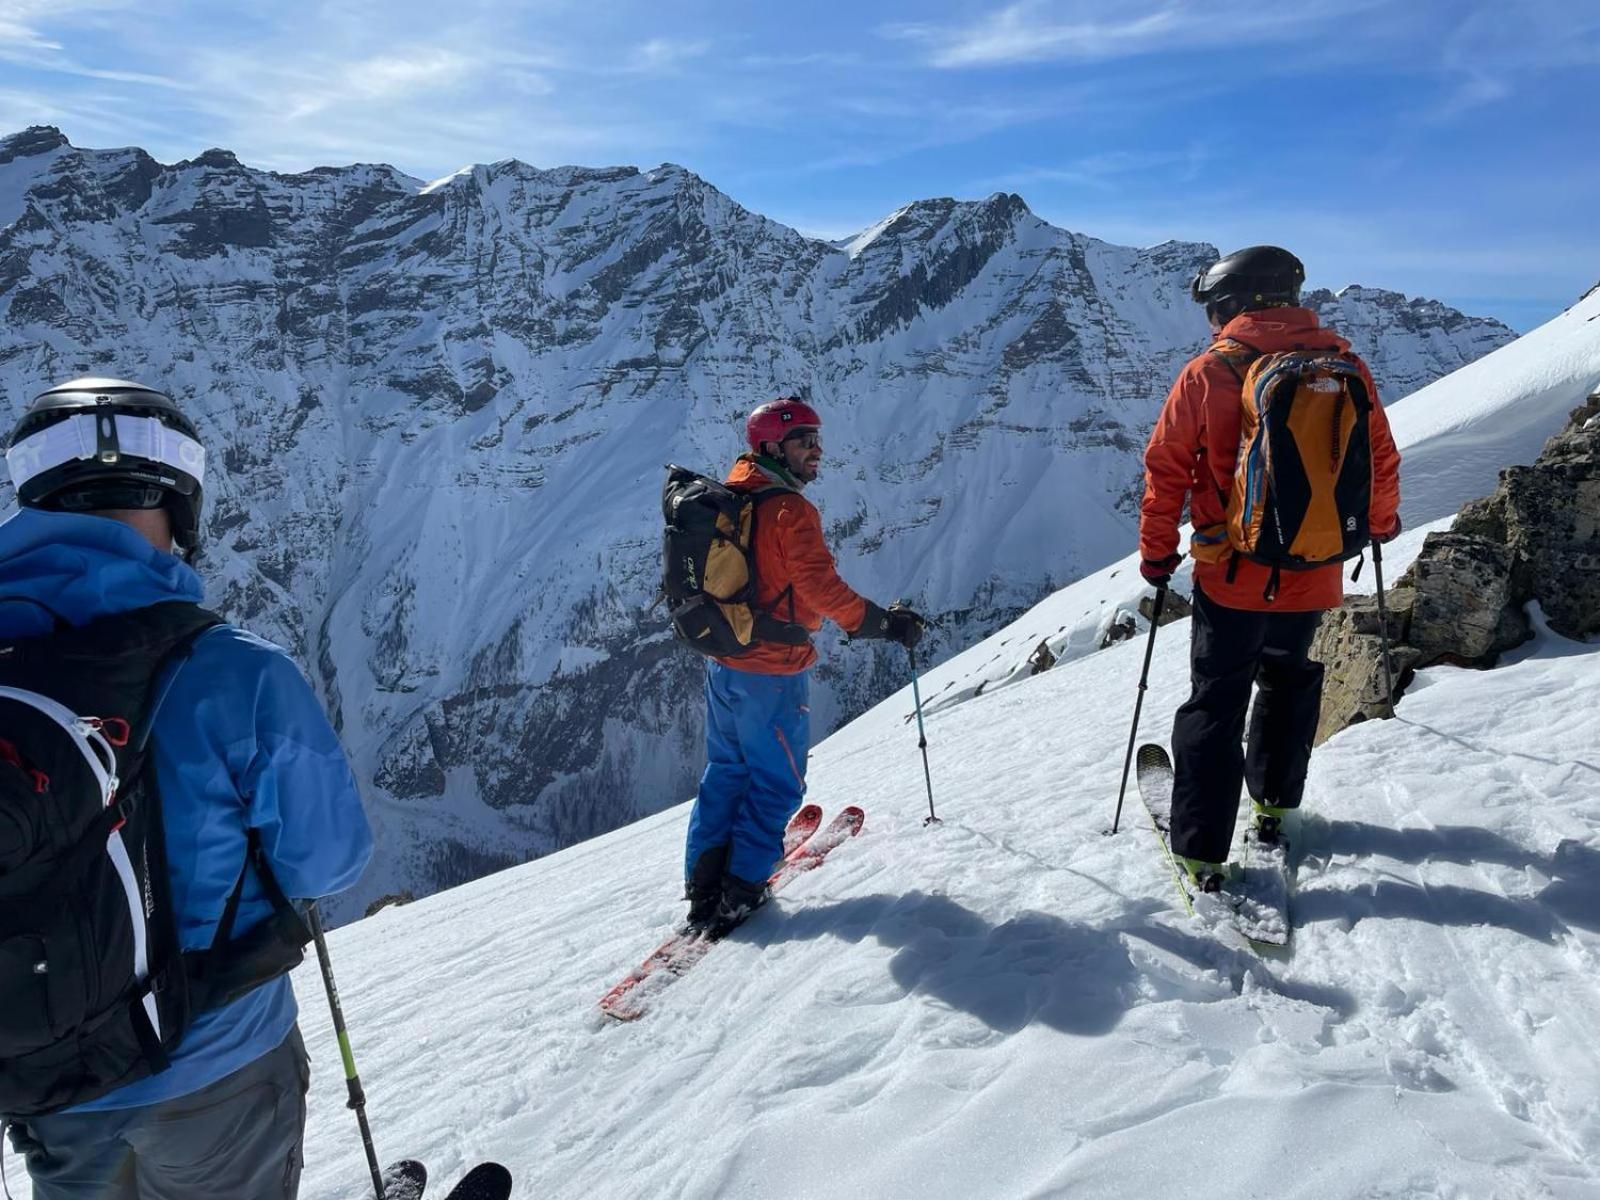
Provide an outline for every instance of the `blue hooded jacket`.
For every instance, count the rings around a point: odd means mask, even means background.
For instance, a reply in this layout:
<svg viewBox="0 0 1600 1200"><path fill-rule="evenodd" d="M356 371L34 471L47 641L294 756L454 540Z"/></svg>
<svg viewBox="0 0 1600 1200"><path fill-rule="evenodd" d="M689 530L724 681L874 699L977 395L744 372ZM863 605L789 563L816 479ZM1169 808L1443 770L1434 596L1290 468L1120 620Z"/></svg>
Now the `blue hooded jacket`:
<svg viewBox="0 0 1600 1200"><path fill-rule="evenodd" d="M175 678L152 730L152 753L162 802L173 901L182 949L207 949L244 863L248 828L256 828L279 884L290 898L311 899L342 891L357 880L372 853L372 836L346 757L310 685L284 650L241 629L223 625L200 636ZM34 603L5 603L12 596L41 602L74 624L168 600L201 601L201 580L190 567L120 522L99 517L24 509L0 525L0 637L48 633L51 618ZM77 1112L144 1106L187 1095L227 1076L282 1044L297 1016L291 982L284 976L194 1020L165 1070L69 1111ZM272 909L252 871L246 877L234 936L264 919Z"/></svg>

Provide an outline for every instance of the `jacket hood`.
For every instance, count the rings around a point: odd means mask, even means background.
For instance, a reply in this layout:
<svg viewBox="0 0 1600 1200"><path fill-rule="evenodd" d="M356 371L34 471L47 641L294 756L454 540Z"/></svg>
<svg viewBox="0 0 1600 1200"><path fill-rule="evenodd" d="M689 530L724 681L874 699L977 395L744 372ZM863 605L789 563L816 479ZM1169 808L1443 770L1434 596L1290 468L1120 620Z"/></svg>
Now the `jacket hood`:
<svg viewBox="0 0 1600 1200"><path fill-rule="evenodd" d="M769 457L748 452L737 459L726 481L727 485L737 490L750 490L777 485L797 492L803 489L804 483L785 470L782 465Z"/></svg>
<svg viewBox="0 0 1600 1200"><path fill-rule="evenodd" d="M108 518L23 508L0 525L0 636L27 636L47 632L53 623L47 609L77 626L99 617L172 600L201 601L203 586L195 571L175 556L158 549L133 528Z"/></svg>
<svg viewBox="0 0 1600 1200"><path fill-rule="evenodd" d="M1296 349L1331 350L1340 353L1349 352L1351 343L1333 331L1321 326L1315 312L1305 307L1285 307L1249 311L1238 315L1225 325L1217 339L1232 338L1262 352L1271 352Z"/></svg>

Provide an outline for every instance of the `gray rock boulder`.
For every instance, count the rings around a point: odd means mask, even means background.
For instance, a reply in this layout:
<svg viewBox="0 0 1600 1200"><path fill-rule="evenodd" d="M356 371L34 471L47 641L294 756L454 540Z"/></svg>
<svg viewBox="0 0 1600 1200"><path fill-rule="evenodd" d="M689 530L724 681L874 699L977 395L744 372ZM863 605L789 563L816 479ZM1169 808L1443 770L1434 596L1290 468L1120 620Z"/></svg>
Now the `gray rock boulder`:
<svg viewBox="0 0 1600 1200"><path fill-rule="evenodd" d="M1415 563L1391 588L1386 599L1394 697L1397 701L1417 669L1442 663L1483 670L1532 635L1525 610L1531 600L1539 603L1553 631L1579 640L1600 632L1600 395L1599 391L1578 408L1533 465L1506 469L1494 494L1465 506L1448 532L1429 534ZM1391 702L1383 668L1381 622L1375 596L1353 596L1324 617L1311 653L1326 669L1317 744L1360 720L1389 715Z"/></svg>

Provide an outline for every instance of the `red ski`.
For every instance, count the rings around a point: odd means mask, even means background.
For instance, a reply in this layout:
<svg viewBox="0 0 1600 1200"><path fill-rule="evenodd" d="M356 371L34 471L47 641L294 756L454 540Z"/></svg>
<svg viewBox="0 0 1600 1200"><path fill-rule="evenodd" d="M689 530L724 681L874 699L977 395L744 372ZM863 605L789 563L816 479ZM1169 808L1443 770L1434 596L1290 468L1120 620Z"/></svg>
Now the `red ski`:
<svg viewBox="0 0 1600 1200"><path fill-rule="evenodd" d="M619 1021L634 1021L646 1013L651 997L696 964L716 944L696 931L675 933L601 998L599 1006L606 1015ZM809 804L795 814L785 832L785 856L768 880L769 892L774 895L796 877L820 865L830 852L858 833L864 822L864 810L853 805L844 809L819 833L821 809Z"/></svg>

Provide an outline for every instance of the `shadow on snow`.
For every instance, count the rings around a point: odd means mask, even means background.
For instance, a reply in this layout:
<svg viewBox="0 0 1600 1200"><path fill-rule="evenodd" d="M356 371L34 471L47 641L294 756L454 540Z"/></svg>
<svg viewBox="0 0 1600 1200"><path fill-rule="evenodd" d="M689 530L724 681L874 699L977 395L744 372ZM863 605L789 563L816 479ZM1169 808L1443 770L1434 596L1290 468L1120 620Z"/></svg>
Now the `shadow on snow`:
<svg viewBox="0 0 1600 1200"><path fill-rule="evenodd" d="M1214 1001L1237 996L1247 975L1256 987L1333 1010L1342 1021L1355 1011L1354 997L1344 989L1277 979L1255 955L1148 919L1166 908L1153 902L1114 925L1094 926L1039 912L1024 912L997 925L946 896L912 891L902 896L876 895L768 912L751 927L731 936L769 944L831 936L855 943L869 938L895 950L888 969L901 988L976 1018L994 1030L1010 1034L1037 1022L1070 1035L1092 1036L1111 1031L1132 1008L1166 1000Z"/></svg>
<svg viewBox="0 0 1600 1200"><path fill-rule="evenodd" d="M1436 862L1498 865L1537 873L1551 880L1533 896L1517 897L1454 885L1411 883L1390 878L1351 889L1320 888L1301 891L1293 901L1296 924L1338 920L1351 924L1367 918L1405 918L1446 926L1491 925L1549 944L1574 927L1600 932L1600 851L1568 838L1548 854L1535 853L1489 830L1472 826L1396 829L1358 821L1307 821L1305 847L1319 857L1343 855L1365 858L1382 857L1409 865Z"/></svg>

